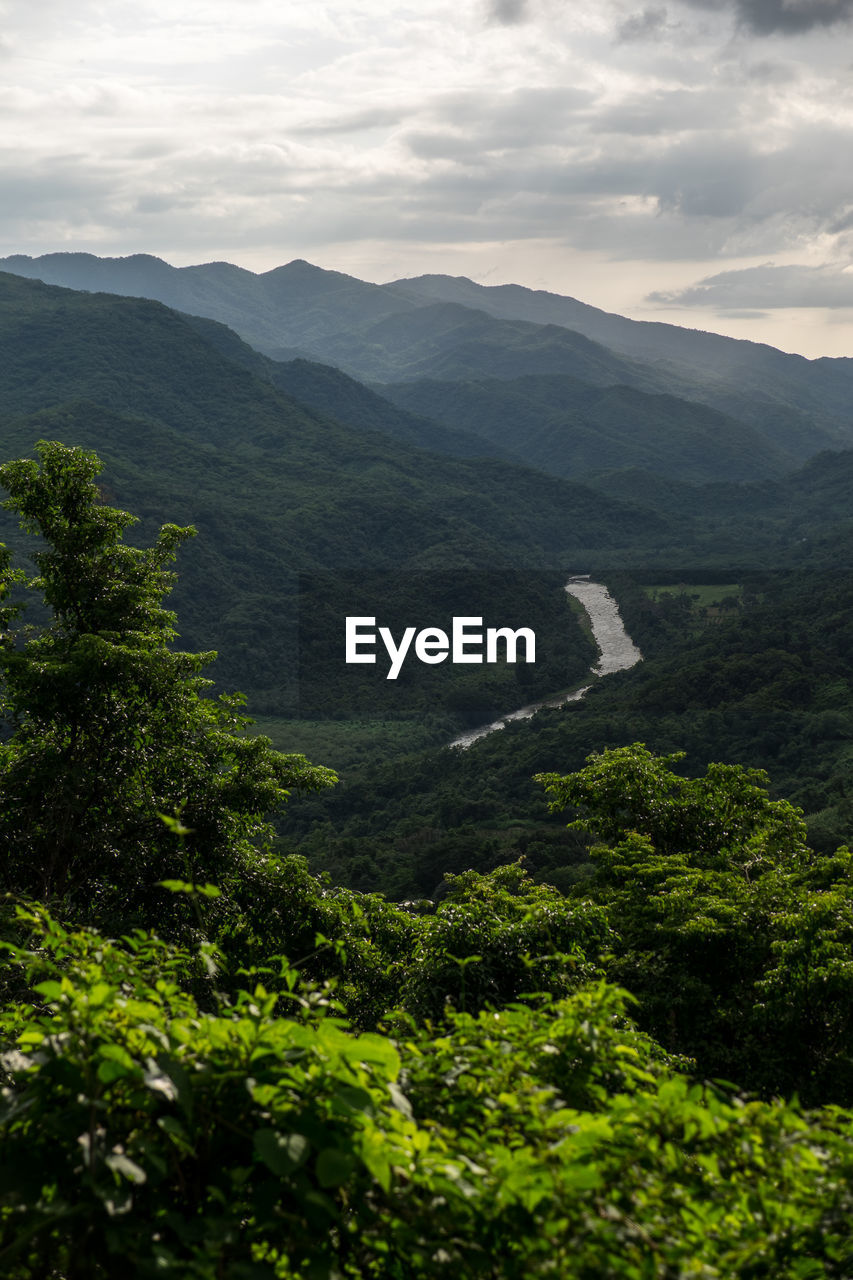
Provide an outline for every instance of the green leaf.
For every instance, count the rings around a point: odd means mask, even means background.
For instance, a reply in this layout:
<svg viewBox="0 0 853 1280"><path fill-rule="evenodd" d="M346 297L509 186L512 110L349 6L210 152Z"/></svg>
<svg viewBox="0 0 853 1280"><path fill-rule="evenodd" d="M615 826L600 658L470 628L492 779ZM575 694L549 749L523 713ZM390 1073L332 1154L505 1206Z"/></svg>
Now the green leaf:
<svg viewBox="0 0 853 1280"><path fill-rule="evenodd" d="M254 1135L254 1150L259 1159L277 1176L286 1177L302 1165L309 1155L310 1143L302 1134L283 1134L271 1128L257 1130Z"/></svg>
<svg viewBox="0 0 853 1280"><path fill-rule="evenodd" d="M178 817L168 815L158 811L157 816L170 831L177 836L181 837L192 834L193 829L185 827Z"/></svg>
<svg viewBox="0 0 853 1280"><path fill-rule="evenodd" d="M53 1001L59 1000L63 994L63 988L60 982L53 980L47 980L35 985L34 990L39 994L44 996L46 1000Z"/></svg>
<svg viewBox="0 0 853 1280"><path fill-rule="evenodd" d="M106 1004L111 996L115 994L115 989L108 984L103 982L96 983L89 989L87 997L89 1005L93 1007L97 1007Z"/></svg>
<svg viewBox="0 0 853 1280"><path fill-rule="evenodd" d="M176 893L197 894L210 898L218 898L222 892L218 887L210 883L201 884L175 879L167 879L156 882L159 886Z"/></svg>
<svg viewBox="0 0 853 1280"><path fill-rule="evenodd" d="M196 887L190 882L178 879L166 879L157 882L158 886L166 889L171 892L193 893Z"/></svg>
<svg viewBox="0 0 853 1280"><path fill-rule="evenodd" d="M197 893L209 898L217 898L222 895L220 889L216 886L209 882L202 885L197 883L194 888Z"/></svg>
<svg viewBox="0 0 853 1280"><path fill-rule="evenodd" d="M134 1072L120 1062L112 1060L105 1060L100 1063L97 1072L97 1077L100 1082L106 1085L113 1083L119 1079L126 1078Z"/></svg>

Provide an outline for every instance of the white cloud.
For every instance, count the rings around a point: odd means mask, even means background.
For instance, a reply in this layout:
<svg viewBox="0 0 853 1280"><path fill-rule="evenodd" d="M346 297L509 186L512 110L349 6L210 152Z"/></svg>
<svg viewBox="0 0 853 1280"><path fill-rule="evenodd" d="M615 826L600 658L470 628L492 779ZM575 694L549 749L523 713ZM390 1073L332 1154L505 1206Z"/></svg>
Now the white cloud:
<svg viewBox="0 0 853 1280"><path fill-rule="evenodd" d="M712 265L843 258L853 231L853 181L840 161L853 143L853 99L847 49L828 19L845 17L853 2L786 0L716 5L697 0L639 3L617 0L476 0L467 7L445 0L334 0L306 5L290 0L211 0L17 3L0 1L3 58L0 251L37 253L67 246L107 253L146 251L184 262L214 255L268 267L294 256L394 262L395 274L417 274L426 255L435 271L439 251L459 270L476 275L504 244L523 284L536 282L549 255L562 255L575 280L581 259L630 283L608 306L638 311L672 264L666 290L686 289ZM773 307L763 300L743 306L764 313Z"/></svg>
<svg viewBox="0 0 853 1280"><path fill-rule="evenodd" d="M649 294L650 302L679 307L710 307L733 314L763 314L766 310L786 308L853 308L853 269L848 265L832 265L810 266L801 264L779 265L768 263L759 266L723 272L705 278L686 288Z"/></svg>

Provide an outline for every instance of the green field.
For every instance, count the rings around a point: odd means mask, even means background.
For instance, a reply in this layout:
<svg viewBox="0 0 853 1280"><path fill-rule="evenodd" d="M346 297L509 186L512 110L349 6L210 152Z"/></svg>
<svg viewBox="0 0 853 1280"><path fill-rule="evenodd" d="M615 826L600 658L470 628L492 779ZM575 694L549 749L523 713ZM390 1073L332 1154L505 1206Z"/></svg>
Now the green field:
<svg viewBox="0 0 853 1280"><path fill-rule="evenodd" d="M739 604L742 600L743 586L737 583L716 584L698 583L680 583L668 585L645 585L641 588L652 600L657 601L666 596L677 597L686 596L692 603L693 610L697 612L702 609L720 607L724 601L735 599Z"/></svg>

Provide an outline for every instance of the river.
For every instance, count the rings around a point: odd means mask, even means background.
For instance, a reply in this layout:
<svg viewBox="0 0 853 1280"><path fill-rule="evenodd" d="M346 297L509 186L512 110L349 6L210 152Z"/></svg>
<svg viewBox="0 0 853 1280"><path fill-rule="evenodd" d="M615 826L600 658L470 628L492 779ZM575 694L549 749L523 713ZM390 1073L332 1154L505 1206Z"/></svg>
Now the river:
<svg viewBox="0 0 853 1280"><path fill-rule="evenodd" d="M574 577L565 584L565 591L581 603L588 616L593 636L600 653L598 662L591 670L591 676L599 677L630 668L641 660L642 655L626 631L616 603L602 584L592 582L587 575ZM582 699L591 686L591 682L570 693L535 702L506 715L491 723L466 732L454 739L449 745L464 748L513 721L529 718L541 709L558 707Z"/></svg>

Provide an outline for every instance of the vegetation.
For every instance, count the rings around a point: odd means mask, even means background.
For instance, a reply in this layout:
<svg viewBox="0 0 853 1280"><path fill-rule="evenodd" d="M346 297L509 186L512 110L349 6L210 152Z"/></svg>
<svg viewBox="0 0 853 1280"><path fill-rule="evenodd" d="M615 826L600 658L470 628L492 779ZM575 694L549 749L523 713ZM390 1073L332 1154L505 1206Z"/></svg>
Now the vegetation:
<svg viewBox="0 0 853 1280"><path fill-rule="evenodd" d="M2 1263L11 1280L49 1274L90 1279L111 1274L222 1277L432 1276L436 1275L613 1277L680 1274L789 1277L845 1275L849 1268L850 1115L837 1111L806 1116L794 1105L741 1102L677 1074L627 1020L624 997L608 986L590 986L571 999L512 1005L481 1016L453 1013L440 1033L414 1027L401 1039L353 1033L287 969L293 998L285 1011L260 983L204 1013L179 983L187 958L143 936L119 947L86 930L72 934L34 911L22 921L32 928L32 947L12 952L41 1007L7 1011L5 1030L16 1044L3 1057L8 1080L2 1115Z"/></svg>
<svg viewBox="0 0 853 1280"><path fill-rule="evenodd" d="M645 363L639 325L620 356L564 328L563 301L486 293L511 312L492 318L440 293L436 307L396 293L296 265L266 281L265 330L396 378L449 381L480 403L503 451L533 404L543 425L540 462L591 443L557 411L568 389L618 454L597 492L493 458L472 461L472 436L408 414L339 373L302 360L277 366L220 326L137 300L78 295L9 277L0 278L1 417L10 447L29 453L36 437L66 435L105 454L42 441L35 457L0 467L14 549L35 558L26 570L0 555L0 1271L14 1280L353 1278L566 1276L571 1280L806 1280L850 1276L853 1154L853 859L849 850L853 597L848 580L850 453L817 457L800 473L748 485L722 483L701 432L730 427L726 465L763 474L844 436L848 375L841 361L818 366L711 338L715 391L702 374L706 335L685 336L685 365ZM402 673L391 701L382 669L344 680L331 638L337 616L352 610L399 629L474 612L499 625L535 623L548 654L537 671ZM562 593L563 570L602 572L645 659L635 671L607 678L571 711L545 711L461 751L445 747L458 728L577 680L593 660L590 639ZM629 457L628 417L654 413L661 434ZM174 594L185 632L163 602L192 523L200 529ZM220 319L248 276L218 267ZM239 678L264 716L254 731L229 683ZM206 679L211 645L222 647L216 686ZM341 783L306 757L342 767ZM285 329L285 293L300 311Z"/></svg>
<svg viewBox="0 0 853 1280"><path fill-rule="evenodd" d="M396 787L400 764L367 760L346 774L345 784L326 796L311 797L293 806L279 828L288 847L297 840L314 868L361 889L381 888L395 896L433 895L445 871L486 870L524 855L531 875L566 888L592 872L587 843L578 832L571 838L548 813L534 774L580 769L590 750L600 744L624 747L641 740L655 753L687 752L681 769L701 773L710 762L744 762L767 771L775 796L786 796L805 811L809 842L823 854L853 840L849 747L853 734L853 591L846 576L819 564L782 573L752 571L742 581L741 602L713 620L703 617L691 595L678 592L681 574L653 601L640 584L649 584L645 572L612 574L606 579L618 599L625 624L643 652L644 661L629 672L608 677L569 710L542 711L531 721L514 723L463 752L431 749L406 758L406 796ZM834 539L836 560L842 561L846 541ZM722 587L728 593L732 578L723 576Z"/></svg>
<svg viewBox="0 0 853 1280"><path fill-rule="evenodd" d="M299 704L301 717L357 720L372 716L390 720L417 718L438 743L448 741L457 726L477 727L503 714L581 682L596 659L597 649L569 605L562 574L504 569L499 571L458 569L348 576L329 574L302 575L299 598ZM380 638L373 648L375 663L347 667L342 660L342 621L346 616L375 618L398 642L408 628L438 627L451 637L454 616L481 618L481 625L470 627L475 635L490 627L529 628L536 636L536 661L528 664L523 643L514 661L489 664L423 664L411 651L394 681L388 679L390 660Z"/></svg>
<svg viewBox="0 0 853 1280"><path fill-rule="evenodd" d="M575 774L546 773L539 785L592 837L592 872L567 894L533 881L520 865L449 877L441 901L395 904L311 877L302 859L277 857L264 847L263 811L282 800L286 784L325 785L330 775L241 732L233 701L209 701L199 672L206 656L172 652L173 617L161 607L171 558L188 531L168 526L147 550L123 543L131 517L100 502L93 455L46 442L37 460L8 464L0 473L18 517L44 540L36 559L48 620L24 634L13 592L22 581L4 558L3 677L8 731L1 756L7 892L0 915L5 962L0 1034L0 1263L9 1280L106 1280L115 1274L220 1280L558 1276L587 1280L684 1276L790 1279L849 1276L853 1111L850 947L853 942L853 857L846 848L816 854L797 809L768 795L763 773L720 763L691 779L640 744L598 752Z"/></svg>
<svg viewBox="0 0 853 1280"><path fill-rule="evenodd" d="M794 465L797 457L778 448L771 436L706 406L673 396L654 394L629 385L601 385L556 372L508 378L502 372L496 376L474 380L441 381L417 379L382 387L384 394L400 408L435 420L459 431L478 434L487 449L508 452L550 474L584 480L605 472L634 467L693 483L747 480L774 475Z"/></svg>
<svg viewBox="0 0 853 1280"><path fill-rule="evenodd" d="M182 875L189 881L228 879L238 868L248 846L268 833L263 816L278 806L291 786L321 786L334 776L308 765L303 756L277 754L266 739L244 735L239 698L205 699L201 671L213 654L173 653L174 616L162 607L162 596L173 585L168 566L179 544L195 531L165 525L151 549L127 547L122 536L134 517L101 504L95 479L101 466L93 454L43 441L38 461L24 460L0 467L0 481L11 494L6 505L18 514L26 532L41 535L49 548L34 555L39 575L26 584L42 596L53 620L33 633L6 631L0 657L3 678L3 713L15 730L0 754L2 881L6 889L32 895L76 917L97 905L98 919L123 926L145 917L156 882ZM180 845L160 815L181 815L183 840Z"/></svg>
<svg viewBox="0 0 853 1280"><path fill-rule="evenodd" d="M422 379L454 382L464 398L467 383L568 375L594 397L598 388L606 389L600 423L607 447L612 430L633 457L644 449L624 426L633 418L651 434L648 465L656 462L668 475L680 463L679 474L713 479L714 453L701 438L717 412L720 464L728 477L770 474L781 458L804 461L822 449L850 447L851 371L843 358L809 361L757 344L663 324L631 321L559 295L510 286L482 287L467 279L433 275L376 286L299 260L260 275L223 263L177 269L145 254L119 260L60 253L33 260L20 255L0 262L2 269L72 288L157 299L169 306L226 323L257 349L288 363L301 356L346 370L356 378L392 383ZM470 451L468 424L461 439L434 421L425 426L367 405L361 391L341 397L333 410L326 397L337 392L321 376L310 390L304 385L304 369L294 375L303 387L287 393L346 422L373 416L375 428L453 456ZM572 445L563 432L537 459L545 470L552 471L556 455L571 455ZM518 399L519 427L530 428L538 446L539 422ZM658 396L656 407L631 395L634 390ZM624 467L624 459L604 462L599 451L597 467ZM666 439L678 462L658 447Z"/></svg>
<svg viewBox="0 0 853 1280"><path fill-rule="evenodd" d="M252 719L256 729L281 749L296 742L307 757L326 760L341 775L369 763L377 764L390 758L443 744L449 735L447 722L430 730L421 719L383 719L311 720L255 715Z"/></svg>

